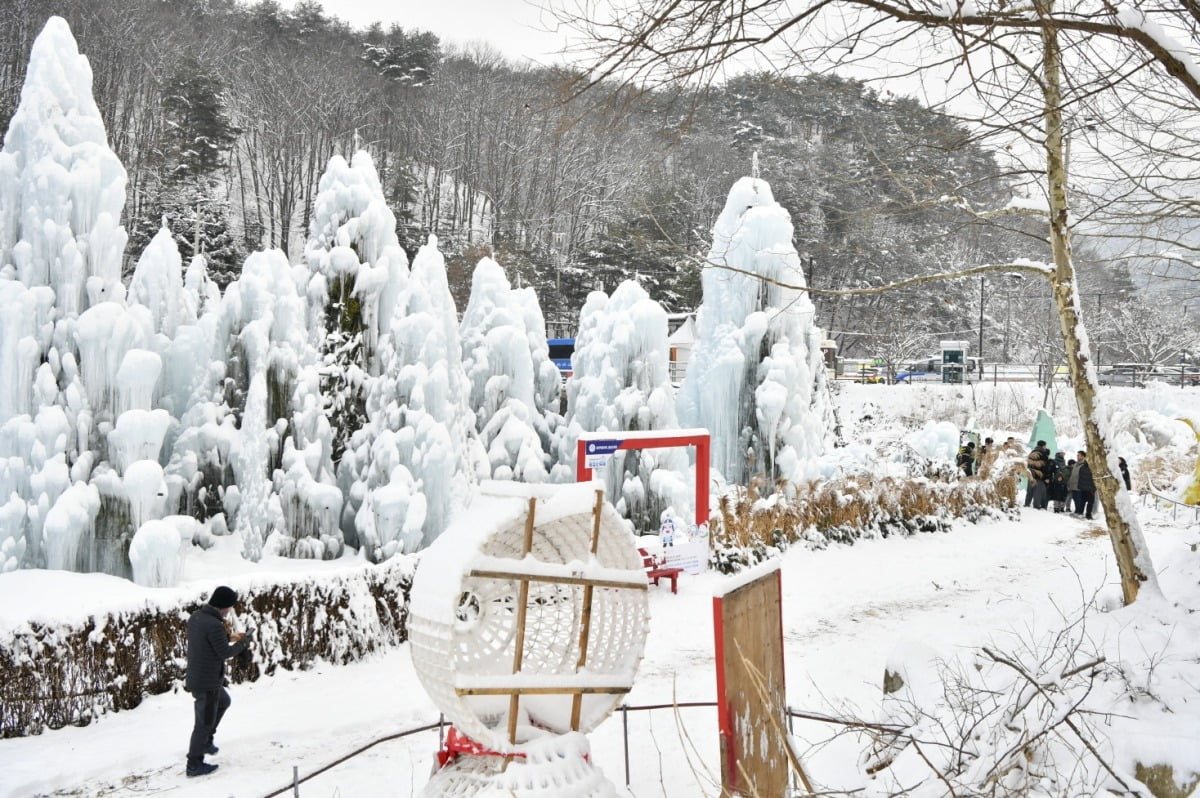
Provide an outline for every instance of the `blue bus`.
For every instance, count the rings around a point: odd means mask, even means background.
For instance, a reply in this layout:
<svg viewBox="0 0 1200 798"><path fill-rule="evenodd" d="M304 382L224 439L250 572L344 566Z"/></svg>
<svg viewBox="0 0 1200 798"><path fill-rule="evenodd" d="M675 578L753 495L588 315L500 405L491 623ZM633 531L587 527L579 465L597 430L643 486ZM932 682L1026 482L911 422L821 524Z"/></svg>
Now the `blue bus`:
<svg viewBox="0 0 1200 798"><path fill-rule="evenodd" d="M549 357L560 372L564 380L573 375L571 360L575 347L575 338L556 338L547 340L549 351Z"/></svg>

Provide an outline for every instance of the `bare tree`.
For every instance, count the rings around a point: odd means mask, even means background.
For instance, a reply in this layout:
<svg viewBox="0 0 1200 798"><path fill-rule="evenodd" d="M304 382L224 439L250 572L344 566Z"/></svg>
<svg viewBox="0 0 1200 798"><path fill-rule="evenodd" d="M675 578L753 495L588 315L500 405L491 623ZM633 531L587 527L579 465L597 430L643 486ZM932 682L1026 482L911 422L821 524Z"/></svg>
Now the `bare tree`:
<svg viewBox="0 0 1200 798"><path fill-rule="evenodd" d="M1130 296L1122 301L1113 303L1100 313L1099 329L1108 343L1107 349L1119 359L1125 359L1150 366L1162 364L1183 352L1189 352L1200 345L1200 334L1194 320L1180 314L1176 306L1153 302Z"/></svg>
<svg viewBox="0 0 1200 798"><path fill-rule="evenodd" d="M1200 13L1191 4L1146 3L1134 8L1045 0L1014 4L1004 0L934 5L906 0L645 0L616 4L577 0L559 11L560 19L582 31L593 43L594 65L577 83L579 92L612 82L644 86L707 82L753 57L806 68L870 68L893 79L941 77L947 90L935 100L962 108L980 137L1000 134L1029 175L1042 181L1035 197L1048 215L1051 262L1046 268L1064 340L1067 362L1127 603L1134 601L1144 584L1157 591L1155 575L1132 505L1116 501L1120 487L1109 462L1104 420L1096 410L1096 374L1090 363L1072 255L1068 175L1071 139L1100 118L1122 147L1121 158L1108 158L1111 187L1125 186L1123 192L1085 206L1088 221L1098 223L1101 207L1155 209L1161 217L1176 209L1196 214L1185 183L1174 180L1170 165L1197 153L1185 116L1194 115L1200 94L1200 73L1185 43L1200 41ZM1160 135L1144 139L1150 127Z"/></svg>

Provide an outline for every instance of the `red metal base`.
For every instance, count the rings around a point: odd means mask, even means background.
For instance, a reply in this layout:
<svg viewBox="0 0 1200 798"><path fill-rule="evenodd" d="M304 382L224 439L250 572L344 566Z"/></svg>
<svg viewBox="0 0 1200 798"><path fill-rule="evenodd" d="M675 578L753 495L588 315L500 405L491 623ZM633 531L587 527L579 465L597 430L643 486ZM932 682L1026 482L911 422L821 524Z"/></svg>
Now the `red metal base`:
<svg viewBox="0 0 1200 798"><path fill-rule="evenodd" d="M442 749L436 753L439 768L443 767L463 754L479 756L493 756L524 759L526 755L522 753L503 754L489 749L458 731L456 727L451 726L448 731Z"/></svg>

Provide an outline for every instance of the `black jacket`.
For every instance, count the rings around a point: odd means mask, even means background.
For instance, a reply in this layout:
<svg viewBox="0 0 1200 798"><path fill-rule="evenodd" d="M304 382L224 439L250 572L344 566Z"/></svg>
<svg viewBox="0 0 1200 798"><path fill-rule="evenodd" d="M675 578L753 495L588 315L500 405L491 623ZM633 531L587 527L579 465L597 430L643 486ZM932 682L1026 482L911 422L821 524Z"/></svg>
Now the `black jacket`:
<svg viewBox="0 0 1200 798"><path fill-rule="evenodd" d="M1085 461L1077 464L1075 468L1079 470L1079 474L1077 486L1077 490L1088 492L1095 490L1095 484L1089 464Z"/></svg>
<svg viewBox="0 0 1200 798"><path fill-rule="evenodd" d="M225 660L237 655L248 647L248 636L236 643L230 644L220 610L207 603L192 614L187 621L187 669L184 689L191 691L219 689L223 685Z"/></svg>

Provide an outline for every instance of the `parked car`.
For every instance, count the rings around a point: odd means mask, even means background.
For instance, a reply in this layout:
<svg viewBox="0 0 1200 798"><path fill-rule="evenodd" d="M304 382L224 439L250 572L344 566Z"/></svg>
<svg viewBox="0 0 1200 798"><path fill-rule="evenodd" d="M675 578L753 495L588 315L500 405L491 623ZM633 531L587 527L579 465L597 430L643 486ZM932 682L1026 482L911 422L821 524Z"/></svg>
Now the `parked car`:
<svg viewBox="0 0 1200 798"><path fill-rule="evenodd" d="M1148 380L1161 382L1182 387L1194 387L1200 384L1200 369L1188 366L1166 366L1156 368L1147 375Z"/></svg>
<svg viewBox="0 0 1200 798"><path fill-rule="evenodd" d="M1128 387L1144 387L1146 372L1118 365L1101 370L1098 374L1098 381L1101 386Z"/></svg>

